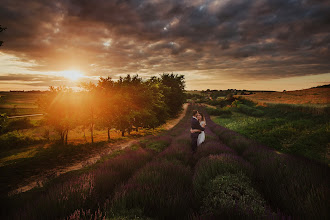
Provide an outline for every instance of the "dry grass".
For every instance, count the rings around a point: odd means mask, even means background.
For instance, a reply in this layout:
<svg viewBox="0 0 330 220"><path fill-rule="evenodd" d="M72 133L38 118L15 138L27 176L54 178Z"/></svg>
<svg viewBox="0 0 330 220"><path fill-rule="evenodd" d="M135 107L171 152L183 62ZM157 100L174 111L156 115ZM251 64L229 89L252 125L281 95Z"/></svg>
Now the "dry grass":
<svg viewBox="0 0 330 220"><path fill-rule="evenodd" d="M294 91L280 92L272 92L258 93L250 95L242 96L243 97L250 99L253 101L260 103L270 103L293 104L329 104L330 102L330 88L312 88L310 89L298 90Z"/></svg>

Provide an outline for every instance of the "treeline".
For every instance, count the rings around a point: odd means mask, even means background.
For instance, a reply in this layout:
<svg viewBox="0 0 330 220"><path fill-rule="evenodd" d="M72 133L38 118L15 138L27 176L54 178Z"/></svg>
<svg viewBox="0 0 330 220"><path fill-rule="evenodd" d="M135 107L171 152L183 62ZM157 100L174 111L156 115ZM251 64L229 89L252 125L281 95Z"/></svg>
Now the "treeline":
<svg viewBox="0 0 330 220"><path fill-rule="evenodd" d="M55 88L50 86L50 91L38 100L39 107L46 113L45 118L45 124L54 128L59 133L61 144L67 144L68 136L69 131L79 126L90 130L91 134L91 142L94 143L93 134L96 124L108 130L108 140L110 140L110 130L115 129L121 131L123 137L126 133L130 133L133 129L138 131L139 128L154 128L166 122L169 118L174 117L179 113L185 100L184 87L185 89L185 81L183 75L169 74L163 74L158 77L154 77L144 80L137 75L133 76L129 75L116 81L112 80L110 77L104 78L100 78L97 84L89 83L82 84L83 91L77 92L67 88L61 87Z"/></svg>

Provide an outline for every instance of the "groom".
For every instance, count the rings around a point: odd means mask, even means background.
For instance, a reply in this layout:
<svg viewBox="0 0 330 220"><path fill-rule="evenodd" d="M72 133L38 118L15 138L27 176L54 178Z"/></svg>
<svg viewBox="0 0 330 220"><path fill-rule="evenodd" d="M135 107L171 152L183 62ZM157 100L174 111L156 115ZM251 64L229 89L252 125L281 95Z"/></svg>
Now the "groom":
<svg viewBox="0 0 330 220"><path fill-rule="evenodd" d="M202 131L206 130L200 124L197 118L198 112L197 110L193 110L192 114L193 114L191 121L191 128L193 129L197 129ZM191 146L193 153L195 153L197 148L197 140L200 133L201 132L193 132L195 133L191 133Z"/></svg>

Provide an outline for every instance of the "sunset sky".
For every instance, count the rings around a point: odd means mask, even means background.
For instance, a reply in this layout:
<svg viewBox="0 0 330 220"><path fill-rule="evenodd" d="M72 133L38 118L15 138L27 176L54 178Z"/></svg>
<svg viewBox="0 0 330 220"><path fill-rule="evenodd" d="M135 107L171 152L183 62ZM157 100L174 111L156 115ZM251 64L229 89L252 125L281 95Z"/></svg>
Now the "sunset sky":
<svg viewBox="0 0 330 220"><path fill-rule="evenodd" d="M0 25L8 29L0 33L0 40L5 41L0 49L0 90L44 90L51 86L76 86L79 81L95 81L101 76L111 76L114 80L127 74L138 74L145 78L165 72L185 75L187 90L217 89L286 90L302 89L330 83L330 1L322 0L109 0L34 0L29 1L15 0L0 0Z"/></svg>

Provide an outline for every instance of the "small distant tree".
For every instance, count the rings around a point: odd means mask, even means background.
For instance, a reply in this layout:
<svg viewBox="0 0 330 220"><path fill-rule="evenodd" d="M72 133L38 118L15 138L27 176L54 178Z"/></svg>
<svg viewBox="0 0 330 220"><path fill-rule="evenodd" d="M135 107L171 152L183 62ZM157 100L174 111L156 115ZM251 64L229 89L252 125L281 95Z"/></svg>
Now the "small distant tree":
<svg viewBox="0 0 330 220"><path fill-rule="evenodd" d="M235 100L232 93L228 93L225 99L227 100L225 101L232 102Z"/></svg>

